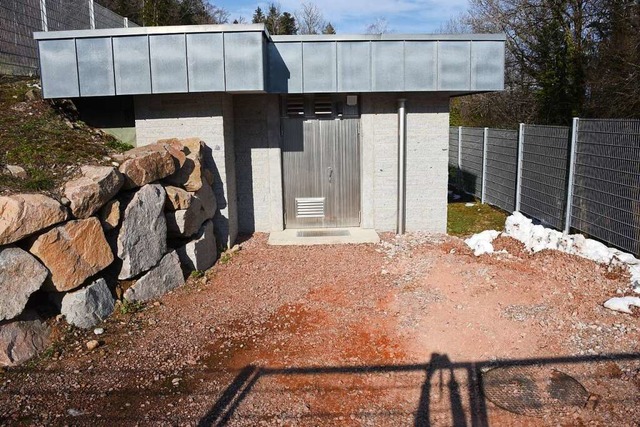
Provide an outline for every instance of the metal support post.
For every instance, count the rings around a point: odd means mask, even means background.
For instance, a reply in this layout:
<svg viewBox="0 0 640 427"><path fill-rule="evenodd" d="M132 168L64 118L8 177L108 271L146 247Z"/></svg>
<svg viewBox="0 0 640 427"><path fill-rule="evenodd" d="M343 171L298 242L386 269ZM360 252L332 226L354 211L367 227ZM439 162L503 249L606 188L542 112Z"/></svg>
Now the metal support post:
<svg viewBox="0 0 640 427"><path fill-rule="evenodd" d="M521 122L519 126L518 141L518 160L517 173L516 196L516 203L515 210L519 212L521 208L521 196L522 178L523 156L524 136L524 132L525 124Z"/></svg>
<svg viewBox="0 0 640 427"><path fill-rule="evenodd" d="M40 0L39 5L40 3L41 19L41 25L42 31L48 31L48 24L47 13L46 0Z"/></svg>
<svg viewBox="0 0 640 427"><path fill-rule="evenodd" d="M484 204L485 202L486 186L487 164L488 139L489 128L485 126L483 133L483 147L482 170L482 182L481 203Z"/></svg>
<svg viewBox="0 0 640 427"><path fill-rule="evenodd" d="M88 0L89 9L90 25L90 29L95 29L95 15L94 4L94 0Z"/></svg>
<svg viewBox="0 0 640 427"><path fill-rule="evenodd" d="M397 234L405 234L405 210L406 182L405 184L406 174L405 170L406 166L406 99L399 99L398 102L398 183L397 200L398 204L397 209Z"/></svg>
<svg viewBox="0 0 640 427"><path fill-rule="evenodd" d="M569 163L567 192L566 211L564 230L565 235L569 233L571 227L572 207L573 203L574 181L575 167L577 144L579 125L579 118L573 118L572 127L571 141L569 149L570 149L569 155L570 155Z"/></svg>

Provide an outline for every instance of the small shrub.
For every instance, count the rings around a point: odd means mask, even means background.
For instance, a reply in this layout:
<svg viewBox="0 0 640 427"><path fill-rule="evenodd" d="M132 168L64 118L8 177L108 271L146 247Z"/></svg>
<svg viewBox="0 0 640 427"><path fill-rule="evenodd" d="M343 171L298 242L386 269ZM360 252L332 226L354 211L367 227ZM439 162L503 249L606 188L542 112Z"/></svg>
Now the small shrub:
<svg viewBox="0 0 640 427"><path fill-rule="evenodd" d="M129 314L135 313L141 311L144 306L141 302L135 301L131 301L124 299L121 301L120 308L120 313L124 315Z"/></svg>
<svg viewBox="0 0 640 427"><path fill-rule="evenodd" d="M230 261L232 258L232 254L228 252L223 252L219 260L220 264L225 265L230 262Z"/></svg>
<svg viewBox="0 0 640 427"><path fill-rule="evenodd" d="M205 273L204 271L199 270L195 270L190 273L190 277L194 279L196 279L204 277Z"/></svg>

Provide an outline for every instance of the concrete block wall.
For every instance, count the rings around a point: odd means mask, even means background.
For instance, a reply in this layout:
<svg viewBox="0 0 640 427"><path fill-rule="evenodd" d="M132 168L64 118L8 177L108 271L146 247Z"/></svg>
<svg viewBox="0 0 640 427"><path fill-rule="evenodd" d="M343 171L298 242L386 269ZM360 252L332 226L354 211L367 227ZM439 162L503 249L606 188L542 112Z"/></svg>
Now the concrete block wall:
<svg viewBox="0 0 640 427"><path fill-rule="evenodd" d="M234 103L235 141L239 231L245 233L278 231L283 229L282 171L281 165L280 130L279 95L235 95Z"/></svg>
<svg viewBox="0 0 640 427"><path fill-rule="evenodd" d="M181 94L138 96L134 98L135 110L136 141L138 146L150 144L160 139L198 137L204 141L208 148L204 161L206 167L214 171L215 181L214 185L219 211L214 220L217 240L221 245L230 245L236 240L238 226L237 218L235 159L234 151L233 100L230 94L222 94L205 93L201 94Z"/></svg>
<svg viewBox="0 0 640 427"><path fill-rule="evenodd" d="M446 232L447 218L448 158L449 113L449 96L441 94L426 94L413 94L407 97L407 150L406 173L406 227L408 231Z"/></svg>
<svg viewBox="0 0 640 427"><path fill-rule="evenodd" d="M447 95L437 94L364 94L361 98L362 192L362 228L374 228L379 231L395 231L397 218L398 152L398 119L397 112L398 98L406 98L407 118L406 210L406 231L446 232L447 202L449 99Z"/></svg>

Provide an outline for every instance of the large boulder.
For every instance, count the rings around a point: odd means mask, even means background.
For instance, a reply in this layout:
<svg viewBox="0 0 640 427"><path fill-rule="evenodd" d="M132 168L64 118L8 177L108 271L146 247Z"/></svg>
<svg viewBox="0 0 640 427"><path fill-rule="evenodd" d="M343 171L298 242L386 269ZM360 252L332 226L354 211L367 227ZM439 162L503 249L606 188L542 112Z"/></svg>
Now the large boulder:
<svg viewBox="0 0 640 427"><path fill-rule="evenodd" d="M15 366L25 362L35 356L42 351L49 345L50 339L50 329L34 312L27 312L15 320L0 322L0 366Z"/></svg>
<svg viewBox="0 0 640 427"><path fill-rule="evenodd" d="M217 249L213 223L210 219L203 224L194 239L176 250L183 268L185 271L206 270L213 266L217 258Z"/></svg>
<svg viewBox="0 0 640 427"><path fill-rule="evenodd" d="M189 159L201 161L204 147L204 142L200 138L196 137L191 137L189 138L183 138L181 139L175 138L159 140L157 143L160 144L167 144L172 146L177 149L181 150Z"/></svg>
<svg viewBox="0 0 640 427"><path fill-rule="evenodd" d="M155 299L184 284L184 278L177 253L173 251L163 257L159 264L143 276L132 286L125 291L124 298L130 301L139 301L143 302Z"/></svg>
<svg viewBox="0 0 640 427"><path fill-rule="evenodd" d="M124 188L129 189L143 186L144 185L164 178L172 174L184 164L186 157L182 151L170 144L153 144L135 148L124 153L122 157L123 162L118 169L125 177L125 181Z"/></svg>
<svg viewBox="0 0 640 427"><path fill-rule="evenodd" d="M19 195L5 196L0 197L0 245L5 245L13 243L48 227L66 220L68 216L66 209L54 199L40 194L17 194Z"/></svg>
<svg viewBox="0 0 640 427"><path fill-rule="evenodd" d="M203 177L202 154L204 143L198 138L186 138L184 139L170 139L158 141L158 144L167 144L182 151L186 157L184 164L172 175L165 179L166 183L176 186L180 186L188 191L193 192L198 191L203 184Z"/></svg>
<svg viewBox="0 0 640 427"><path fill-rule="evenodd" d="M78 218L88 218L115 196L122 186L124 182L124 178L120 172L113 167L97 166L83 166L81 169L82 176L66 183L64 187L64 194L71 202L70 207L73 215Z"/></svg>
<svg viewBox="0 0 640 427"><path fill-rule="evenodd" d="M93 217L88 219L70 221L60 226L54 228L36 238L30 246L29 251L44 263L51 273L49 285L59 291L67 291L77 288L87 279L109 266L113 262L114 257L108 244L99 220Z"/></svg>
<svg viewBox="0 0 640 427"><path fill-rule="evenodd" d="M124 211L122 223L117 239L117 255L122 261L122 266L118 278L123 280L132 278L154 267L167 251L167 226L164 214L164 207L166 195L164 188L158 184L148 184L136 192Z"/></svg>
<svg viewBox="0 0 640 427"><path fill-rule="evenodd" d="M68 293L63 297L61 307L61 312L65 317L68 323L80 328L88 329L93 327L108 317L113 313L115 305L115 300L104 279L100 278L86 287L76 291Z"/></svg>
<svg viewBox="0 0 640 427"><path fill-rule="evenodd" d="M47 269L41 264L31 255L27 252L17 247L0 248L0 321L7 319L11 319L19 315L24 310L30 295L41 287L47 277L48 273Z"/></svg>

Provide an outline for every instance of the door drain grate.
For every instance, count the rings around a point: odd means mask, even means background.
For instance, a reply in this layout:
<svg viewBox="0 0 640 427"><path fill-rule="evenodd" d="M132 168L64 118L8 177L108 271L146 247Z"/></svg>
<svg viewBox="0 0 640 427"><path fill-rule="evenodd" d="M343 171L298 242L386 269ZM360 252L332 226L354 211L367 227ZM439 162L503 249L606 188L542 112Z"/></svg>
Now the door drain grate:
<svg viewBox="0 0 640 427"><path fill-rule="evenodd" d="M296 237L343 237L350 236L349 230L302 230L296 232Z"/></svg>

